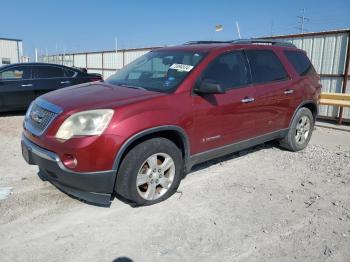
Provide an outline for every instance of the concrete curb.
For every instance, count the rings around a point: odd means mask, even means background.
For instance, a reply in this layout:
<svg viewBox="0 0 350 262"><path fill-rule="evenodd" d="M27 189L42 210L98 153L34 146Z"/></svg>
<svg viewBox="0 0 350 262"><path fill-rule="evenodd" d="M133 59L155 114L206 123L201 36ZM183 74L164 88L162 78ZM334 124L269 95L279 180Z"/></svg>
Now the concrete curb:
<svg viewBox="0 0 350 262"><path fill-rule="evenodd" d="M320 121L316 121L315 126L317 127L328 128L336 130L345 131L350 132L350 126L346 125L340 125L327 122Z"/></svg>

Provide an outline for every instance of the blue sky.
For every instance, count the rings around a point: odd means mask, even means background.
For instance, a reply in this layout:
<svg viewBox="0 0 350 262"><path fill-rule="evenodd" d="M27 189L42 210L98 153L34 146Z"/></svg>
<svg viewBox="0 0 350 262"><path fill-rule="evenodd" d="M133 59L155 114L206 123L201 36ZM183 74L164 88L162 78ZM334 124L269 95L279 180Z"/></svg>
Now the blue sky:
<svg viewBox="0 0 350 262"><path fill-rule="evenodd" d="M38 0L26 1L13 0L1 2L0 25L0 37L18 38L23 40L25 54L33 56L35 46L44 54L47 49L50 54L58 52L94 51L114 49L115 43L114 38L118 36L118 48L129 48L176 44L192 40L221 40L238 38L234 21L239 21L241 34L243 38L262 36L273 34L283 34L298 33L297 27L298 23L297 16L301 14L301 9L306 8L306 15L310 20L304 27L309 31L317 31L350 28L350 0L310 0L268 1L248 0L242 1L216 0L188 1L180 0L167 1L156 0L140 1L132 0L116 1L68 0L50 1ZM225 28L220 32L215 32L215 24L222 24Z"/></svg>

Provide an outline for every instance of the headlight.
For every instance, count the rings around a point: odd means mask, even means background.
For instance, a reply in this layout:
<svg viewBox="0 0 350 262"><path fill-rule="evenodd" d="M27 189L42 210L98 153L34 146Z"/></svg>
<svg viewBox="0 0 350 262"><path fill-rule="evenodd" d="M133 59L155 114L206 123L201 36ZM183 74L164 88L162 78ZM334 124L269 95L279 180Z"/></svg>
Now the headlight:
<svg viewBox="0 0 350 262"><path fill-rule="evenodd" d="M64 140L67 140L74 136L85 136L100 135L107 127L113 115L114 111L110 109L103 109L99 110L93 110L76 113L67 118L60 127L56 135L56 138Z"/></svg>

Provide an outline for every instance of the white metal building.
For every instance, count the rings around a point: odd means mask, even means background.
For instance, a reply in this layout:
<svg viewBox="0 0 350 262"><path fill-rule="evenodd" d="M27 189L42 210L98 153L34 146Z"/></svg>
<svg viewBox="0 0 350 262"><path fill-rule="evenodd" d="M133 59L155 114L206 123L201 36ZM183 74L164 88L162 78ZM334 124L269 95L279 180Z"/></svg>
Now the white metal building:
<svg viewBox="0 0 350 262"><path fill-rule="evenodd" d="M0 39L0 66L2 65L16 63L22 62L23 52L23 47L22 40L15 39L1 38Z"/></svg>

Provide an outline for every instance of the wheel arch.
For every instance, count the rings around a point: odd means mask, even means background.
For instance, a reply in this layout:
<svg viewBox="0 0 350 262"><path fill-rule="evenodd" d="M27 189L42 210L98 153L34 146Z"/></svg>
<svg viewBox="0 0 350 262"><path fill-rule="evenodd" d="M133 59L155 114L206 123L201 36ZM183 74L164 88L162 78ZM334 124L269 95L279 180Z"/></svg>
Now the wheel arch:
<svg viewBox="0 0 350 262"><path fill-rule="evenodd" d="M289 122L289 128L295 116L299 109L304 107L309 109L312 113L314 118L314 123L316 120L316 119L318 112L318 107L316 102L312 100L308 100L303 102L295 109L295 110L292 117Z"/></svg>
<svg viewBox="0 0 350 262"><path fill-rule="evenodd" d="M164 126L161 126L148 129L142 131L136 134L131 137L122 145L115 158L113 166L113 170L118 171L121 163L126 154L136 145L151 138L158 137L163 137L168 139L175 143L180 149L184 158L185 170L187 165L190 153L190 146L187 134L181 127L172 125L168 125Z"/></svg>

